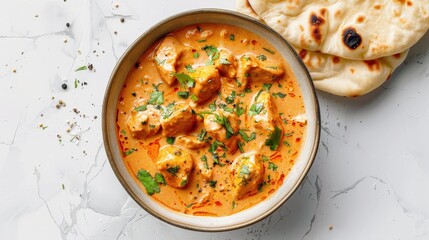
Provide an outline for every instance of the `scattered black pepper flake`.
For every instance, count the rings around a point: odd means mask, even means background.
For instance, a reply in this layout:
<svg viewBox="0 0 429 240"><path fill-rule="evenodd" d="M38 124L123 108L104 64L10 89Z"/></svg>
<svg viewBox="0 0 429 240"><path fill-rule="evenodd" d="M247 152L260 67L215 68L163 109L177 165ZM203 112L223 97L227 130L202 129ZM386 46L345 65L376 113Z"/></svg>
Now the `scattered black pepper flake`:
<svg viewBox="0 0 429 240"><path fill-rule="evenodd" d="M122 17L120 20L121 23L124 23L125 21L124 17L123 19Z"/></svg>
<svg viewBox="0 0 429 240"><path fill-rule="evenodd" d="M93 70L93 64L88 64L88 66L87 66L89 70Z"/></svg>
<svg viewBox="0 0 429 240"><path fill-rule="evenodd" d="M70 23L66 23L66 27L70 28L68 27L70 27Z"/></svg>
<svg viewBox="0 0 429 240"><path fill-rule="evenodd" d="M66 90L68 86L66 85L68 84L64 83L61 85L62 89Z"/></svg>

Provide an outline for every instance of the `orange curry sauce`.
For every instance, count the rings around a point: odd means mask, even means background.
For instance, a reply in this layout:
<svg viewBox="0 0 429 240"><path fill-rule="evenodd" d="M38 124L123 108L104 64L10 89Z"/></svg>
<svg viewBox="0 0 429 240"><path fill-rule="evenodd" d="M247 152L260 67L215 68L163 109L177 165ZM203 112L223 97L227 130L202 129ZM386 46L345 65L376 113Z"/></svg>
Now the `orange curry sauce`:
<svg viewBox="0 0 429 240"><path fill-rule="evenodd" d="M117 132L123 152L123 159L130 173L140 185L141 189L161 204L173 210L192 215L219 216L229 215L250 207L270 197L285 180L299 153L306 129L305 110L301 92L295 77L288 64L271 44L251 32L234 26L215 24L200 24L186 27L167 35L144 53L129 72L121 93L117 107Z"/></svg>

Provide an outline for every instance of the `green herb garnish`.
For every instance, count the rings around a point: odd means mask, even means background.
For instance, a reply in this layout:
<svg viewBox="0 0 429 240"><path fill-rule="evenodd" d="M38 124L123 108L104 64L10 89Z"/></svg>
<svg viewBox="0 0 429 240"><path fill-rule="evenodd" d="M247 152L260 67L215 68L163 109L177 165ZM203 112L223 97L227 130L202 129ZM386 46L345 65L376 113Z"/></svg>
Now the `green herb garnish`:
<svg viewBox="0 0 429 240"><path fill-rule="evenodd" d="M199 100L199 99L196 95L192 94L190 97L191 100L195 102Z"/></svg>
<svg viewBox="0 0 429 240"><path fill-rule="evenodd" d="M254 132L253 131L249 137L244 131L240 129L239 132L239 133L243 139L244 141L249 142L255 139L256 137L256 133Z"/></svg>
<svg viewBox="0 0 429 240"><path fill-rule="evenodd" d="M177 174L179 170L179 166L172 166L174 167L167 168L167 171L174 176L177 177L176 172Z"/></svg>
<svg viewBox="0 0 429 240"><path fill-rule="evenodd" d="M131 154L136 151L138 150L134 148L132 148L128 150L123 153L127 156Z"/></svg>
<svg viewBox="0 0 429 240"><path fill-rule="evenodd" d="M267 92L269 92L270 88L271 88L272 84L267 83L263 83L263 89Z"/></svg>
<svg viewBox="0 0 429 240"><path fill-rule="evenodd" d="M158 184L160 184L167 185L166 181L161 173L156 173L154 179Z"/></svg>
<svg viewBox="0 0 429 240"><path fill-rule="evenodd" d="M217 181L213 180L210 180L209 183L210 187L215 188L216 187Z"/></svg>
<svg viewBox="0 0 429 240"><path fill-rule="evenodd" d="M187 99L189 96L189 92L185 91L178 91L177 94L180 98Z"/></svg>
<svg viewBox="0 0 429 240"><path fill-rule="evenodd" d="M177 78L179 82L182 87L186 87L191 88L195 86L195 80L187 74L181 73L170 73L173 75Z"/></svg>
<svg viewBox="0 0 429 240"><path fill-rule="evenodd" d="M233 40L234 42L235 38L234 34L230 34L229 38L232 42Z"/></svg>
<svg viewBox="0 0 429 240"><path fill-rule="evenodd" d="M138 171L137 177L139 181L143 184L146 190L149 195L153 195L154 193L158 193L160 192L160 188L158 184L148 171L142 169Z"/></svg>
<svg viewBox="0 0 429 240"><path fill-rule="evenodd" d="M173 145L175 141L175 137L167 137L166 141L167 143L172 145L172 143Z"/></svg>
<svg viewBox="0 0 429 240"><path fill-rule="evenodd" d="M188 72L191 73L193 73L197 70L193 69L193 68L190 64L187 64L185 67Z"/></svg>
<svg viewBox="0 0 429 240"><path fill-rule="evenodd" d="M257 56L257 60L258 59L262 61L265 61L267 59L265 55L261 54Z"/></svg>
<svg viewBox="0 0 429 240"><path fill-rule="evenodd" d="M272 54L274 54L276 53L272 50L264 47L263 49L268 52Z"/></svg>
<svg viewBox="0 0 429 240"><path fill-rule="evenodd" d="M262 110L264 106L264 104L262 103L255 103L253 104L252 104L249 110L248 114L249 116L253 116L259 114Z"/></svg>
<svg viewBox="0 0 429 240"><path fill-rule="evenodd" d="M204 154L201 158L202 161L204 165L205 169L209 169L208 162L207 163L207 158Z"/></svg>
<svg viewBox="0 0 429 240"><path fill-rule="evenodd" d="M268 169L272 169L273 171L277 171L278 167L277 165L272 162L269 162Z"/></svg>
<svg viewBox="0 0 429 240"><path fill-rule="evenodd" d="M78 68L74 71L76 72L86 70L88 69L87 66L82 66Z"/></svg>
<svg viewBox="0 0 429 240"><path fill-rule="evenodd" d="M270 147L270 150L274 151L277 150L278 147L280 143L282 132L282 130L276 126L274 130L265 141L265 145Z"/></svg>

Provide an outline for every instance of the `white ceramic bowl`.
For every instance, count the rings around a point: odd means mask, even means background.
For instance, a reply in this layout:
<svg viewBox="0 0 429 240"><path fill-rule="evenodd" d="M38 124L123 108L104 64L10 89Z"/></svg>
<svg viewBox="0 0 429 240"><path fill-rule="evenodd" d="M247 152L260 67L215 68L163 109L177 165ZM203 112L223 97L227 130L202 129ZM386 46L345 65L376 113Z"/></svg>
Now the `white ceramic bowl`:
<svg viewBox="0 0 429 240"><path fill-rule="evenodd" d="M256 222L266 217L282 205L298 187L304 178L311 166L315 157L319 143L320 125L319 106L310 75L299 57L284 39L272 29L261 23L244 15L230 11L214 9L203 9L185 12L168 18L152 27L144 33L131 45L118 62L113 71L105 93L102 124L105 149L111 165L117 177L130 196L143 208L154 216L170 224L189 229L203 231L225 231L243 227ZM121 152L117 135L116 119L118 98L122 87L128 73L138 59L149 47L166 34L183 27L200 23L218 23L236 26L255 33L270 42L291 66L298 81L301 89L306 110L307 124L307 129L302 148L294 166L281 187L269 198L247 209L229 216L220 217L198 216L187 215L167 209L153 200L145 193L141 189L125 167Z"/></svg>

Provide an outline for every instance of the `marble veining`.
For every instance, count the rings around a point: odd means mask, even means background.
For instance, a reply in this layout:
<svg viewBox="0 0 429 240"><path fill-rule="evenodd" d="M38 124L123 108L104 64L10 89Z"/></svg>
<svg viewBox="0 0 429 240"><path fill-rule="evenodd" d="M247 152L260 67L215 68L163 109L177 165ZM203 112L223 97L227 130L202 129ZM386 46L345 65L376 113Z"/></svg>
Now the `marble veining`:
<svg viewBox="0 0 429 240"><path fill-rule="evenodd" d="M339 98L319 91L322 126L320 148L313 166L296 193L280 208L267 218L249 227L224 233L207 233L184 230L165 223L153 217L138 206L124 191L109 166L102 141L101 124L101 108L104 91L112 69L121 55L139 35L161 19L181 11L206 7L234 9L236 4L231 0L210 1L172 0L145 1L131 0L34 0L3 1L0 11L0 102L2 110L0 116L0 239L104 239L283 239L429 239L429 152L427 148L429 113L429 34L425 35L411 50L406 60L383 86L368 95L353 99Z"/></svg>

